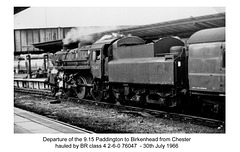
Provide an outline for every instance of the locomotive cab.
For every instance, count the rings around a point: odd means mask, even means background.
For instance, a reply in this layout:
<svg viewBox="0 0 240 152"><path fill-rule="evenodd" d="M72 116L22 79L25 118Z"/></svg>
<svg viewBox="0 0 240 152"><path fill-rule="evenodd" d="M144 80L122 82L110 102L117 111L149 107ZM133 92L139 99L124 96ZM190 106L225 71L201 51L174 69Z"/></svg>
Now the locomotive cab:
<svg viewBox="0 0 240 152"><path fill-rule="evenodd" d="M103 36L103 38L97 41L91 46L90 51L90 61L91 71L93 75L94 78L101 79L105 76L106 76L106 71L105 69L107 68L106 65L108 61L108 50L112 43L118 39L119 38L114 37L110 37L104 38Z"/></svg>
<svg viewBox="0 0 240 152"><path fill-rule="evenodd" d="M93 44L90 49L90 56L89 60L91 69L92 79L92 87L90 91L91 94L94 100L99 101L103 99L103 98L106 99L109 97L109 92L107 91L107 87L104 83L108 81L108 64L107 66L109 59L109 47L120 37L116 36L110 35L106 35L104 36Z"/></svg>

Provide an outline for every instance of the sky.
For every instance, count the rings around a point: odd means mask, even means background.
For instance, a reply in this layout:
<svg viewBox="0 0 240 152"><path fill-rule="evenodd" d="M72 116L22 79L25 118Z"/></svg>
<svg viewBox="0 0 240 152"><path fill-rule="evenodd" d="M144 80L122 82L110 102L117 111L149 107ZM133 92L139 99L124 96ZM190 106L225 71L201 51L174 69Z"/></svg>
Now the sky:
<svg viewBox="0 0 240 152"><path fill-rule="evenodd" d="M14 29L36 28L55 27L67 27L90 26L108 26L131 25L142 25L156 23L173 20L192 17L201 16L211 14L217 14L215 13L225 12L225 7L32 7L14 15Z"/></svg>

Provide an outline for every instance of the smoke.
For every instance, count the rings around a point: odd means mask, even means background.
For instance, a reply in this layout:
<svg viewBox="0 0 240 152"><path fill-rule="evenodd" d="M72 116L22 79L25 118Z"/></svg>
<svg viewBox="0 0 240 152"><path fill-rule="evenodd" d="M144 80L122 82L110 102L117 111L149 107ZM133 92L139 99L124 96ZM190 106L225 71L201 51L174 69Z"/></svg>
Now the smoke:
<svg viewBox="0 0 240 152"><path fill-rule="evenodd" d="M66 36L63 40L63 44L66 45L71 44L69 43L79 42L83 42L81 41L92 43L99 39L103 35L100 33L104 32L118 29L118 27L116 26L112 27L79 27L73 28L68 32Z"/></svg>
<svg viewBox="0 0 240 152"><path fill-rule="evenodd" d="M106 40L111 39L122 37L124 37L124 35L123 34L115 33L110 33L112 34L108 34L101 37L98 41L102 41Z"/></svg>

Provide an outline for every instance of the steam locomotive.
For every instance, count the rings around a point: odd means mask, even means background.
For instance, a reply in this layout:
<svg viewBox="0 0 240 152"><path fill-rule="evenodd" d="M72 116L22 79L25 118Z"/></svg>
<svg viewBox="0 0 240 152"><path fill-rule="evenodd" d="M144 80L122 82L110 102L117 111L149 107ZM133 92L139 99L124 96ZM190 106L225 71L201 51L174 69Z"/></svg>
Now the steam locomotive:
<svg viewBox="0 0 240 152"><path fill-rule="evenodd" d="M50 75L53 79L52 83L55 88L55 92L60 92L65 95L75 94L80 99L91 97L96 101L107 100L111 102L119 102L122 104L136 104L141 106L154 105L154 107L180 110L181 111L189 111L196 108L203 113L223 114L225 107L225 27L220 28L206 29L194 33L185 43L178 38L170 37L161 38L146 44L144 40L135 36L106 36L92 44L87 46L85 42L80 42L78 48L69 50L65 49L55 53L52 57L55 73L53 71Z"/></svg>

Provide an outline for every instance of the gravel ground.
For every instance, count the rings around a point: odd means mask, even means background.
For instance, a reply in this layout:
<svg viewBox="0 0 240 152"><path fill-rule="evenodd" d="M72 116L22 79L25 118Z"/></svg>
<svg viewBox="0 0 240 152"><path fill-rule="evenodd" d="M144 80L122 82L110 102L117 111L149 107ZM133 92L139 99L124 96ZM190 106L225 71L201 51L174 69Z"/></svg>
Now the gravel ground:
<svg viewBox="0 0 240 152"><path fill-rule="evenodd" d="M102 107L97 104L79 103L75 103L71 101L63 101L60 103L51 104L49 99L39 96L28 94L16 93L15 91L14 96L14 106L43 115L69 123L73 125L87 129L97 133L225 133L225 130L222 129L212 128L182 122L159 118L156 118L148 114L129 113L120 111L117 109L112 108Z"/></svg>

